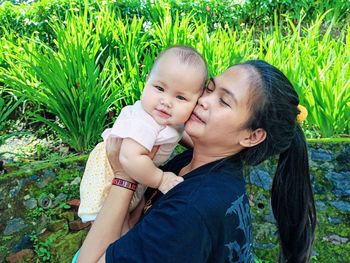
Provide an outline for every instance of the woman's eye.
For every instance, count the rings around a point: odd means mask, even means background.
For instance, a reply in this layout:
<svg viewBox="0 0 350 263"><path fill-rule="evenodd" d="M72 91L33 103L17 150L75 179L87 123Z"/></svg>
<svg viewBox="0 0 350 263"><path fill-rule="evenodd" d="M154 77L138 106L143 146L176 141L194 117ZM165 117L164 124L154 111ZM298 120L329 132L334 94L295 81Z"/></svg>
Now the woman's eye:
<svg viewBox="0 0 350 263"><path fill-rule="evenodd" d="M231 107L227 102L222 99L220 99L220 103L226 106Z"/></svg>
<svg viewBox="0 0 350 263"><path fill-rule="evenodd" d="M215 88L214 84L211 82L205 87L205 91L211 93L209 92L213 92Z"/></svg>
<svg viewBox="0 0 350 263"><path fill-rule="evenodd" d="M163 88L159 86L155 86L156 89L162 92L164 91L164 88Z"/></svg>
<svg viewBox="0 0 350 263"><path fill-rule="evenodd" d="M179 95L179 96L176 97L177 99L185 101L188 100L184 97Z"/></svg>
<svg viewBox="0 0 350 263"><path fill-rule="evenodd" d="M214 91L214 89L212 87L208 86L205 88L205 91L209 93Z"/></svg>

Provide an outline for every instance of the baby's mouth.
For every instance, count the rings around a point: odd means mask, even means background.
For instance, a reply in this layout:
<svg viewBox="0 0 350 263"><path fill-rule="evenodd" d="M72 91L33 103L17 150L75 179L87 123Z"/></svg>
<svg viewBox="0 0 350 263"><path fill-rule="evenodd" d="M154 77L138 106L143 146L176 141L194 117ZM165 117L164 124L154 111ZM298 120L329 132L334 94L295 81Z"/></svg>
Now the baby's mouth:
<svg viewBox="0 0 350 263"><path fill-rule="evenodd" d="M169 113L163 110L157 109L158 115L163 118L170 118L171 116Z"/></svg>

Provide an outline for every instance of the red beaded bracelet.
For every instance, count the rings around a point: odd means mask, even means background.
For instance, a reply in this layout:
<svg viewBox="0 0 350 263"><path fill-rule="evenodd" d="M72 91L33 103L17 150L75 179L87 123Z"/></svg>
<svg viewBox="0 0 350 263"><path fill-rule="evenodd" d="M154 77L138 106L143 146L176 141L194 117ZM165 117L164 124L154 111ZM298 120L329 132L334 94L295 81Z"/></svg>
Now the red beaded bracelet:
<svg viewBox="0 0 350 263"><path fill-rule="evenodd" d="M139 184L131 182L123 179L117 178L113 178L112 181L112 185L114 185L128 189L132 191L136 191L137 185Z"/></svg>

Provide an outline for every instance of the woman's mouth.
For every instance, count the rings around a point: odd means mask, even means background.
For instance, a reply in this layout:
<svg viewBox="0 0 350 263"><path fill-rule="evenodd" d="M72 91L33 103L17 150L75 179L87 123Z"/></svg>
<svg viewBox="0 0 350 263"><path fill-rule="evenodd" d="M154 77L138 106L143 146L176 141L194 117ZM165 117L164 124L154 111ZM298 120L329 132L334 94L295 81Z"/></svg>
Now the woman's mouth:
<svg viewBox="0 0 350 263"><path fill-rule="evenodd" d="M190 120L197 121L195 122L200 122L205 124L205 123L194 111L191 115Z"/></svg>

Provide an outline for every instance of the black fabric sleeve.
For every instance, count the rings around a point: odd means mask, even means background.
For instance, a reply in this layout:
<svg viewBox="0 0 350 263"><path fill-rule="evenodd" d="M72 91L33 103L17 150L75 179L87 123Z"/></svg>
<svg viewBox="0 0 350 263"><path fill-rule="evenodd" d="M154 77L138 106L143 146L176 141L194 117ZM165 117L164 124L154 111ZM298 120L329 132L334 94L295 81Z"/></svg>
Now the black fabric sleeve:
<svg viewBox="0 0 350 263"><path fill-rule="evenodd" d="M123 237L109 246L106 253L106 262L120 262L155 263L159 262L164 263L176 263L180 262L199 263L206 262L211 250L211 239L206 225L197 210L191 206L185 201L172 199L163 201L161 206L153 207L149 214Z"/></svg>

